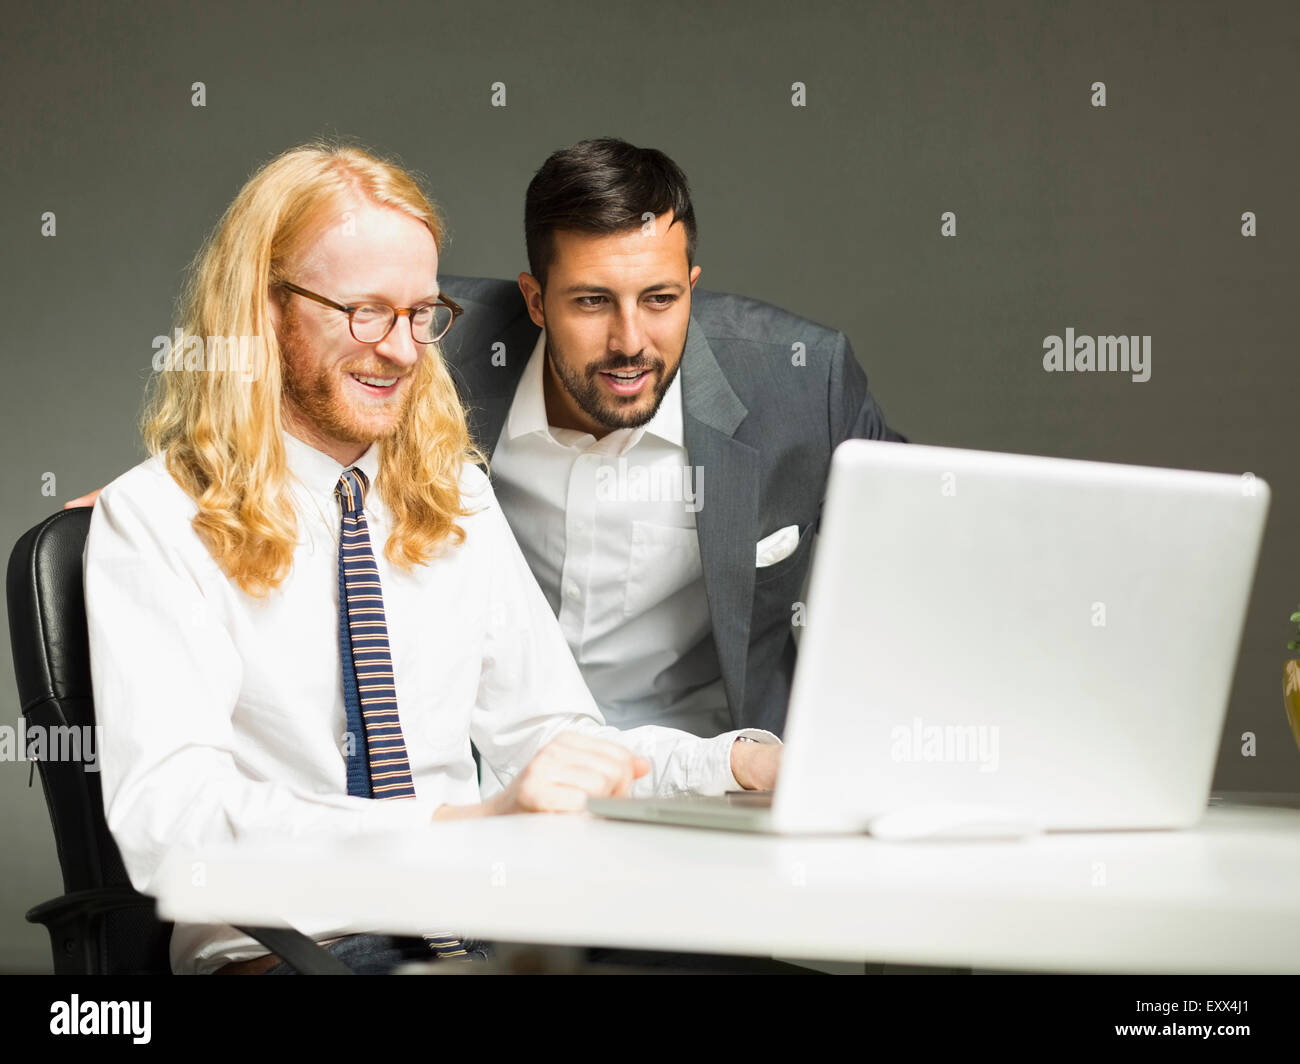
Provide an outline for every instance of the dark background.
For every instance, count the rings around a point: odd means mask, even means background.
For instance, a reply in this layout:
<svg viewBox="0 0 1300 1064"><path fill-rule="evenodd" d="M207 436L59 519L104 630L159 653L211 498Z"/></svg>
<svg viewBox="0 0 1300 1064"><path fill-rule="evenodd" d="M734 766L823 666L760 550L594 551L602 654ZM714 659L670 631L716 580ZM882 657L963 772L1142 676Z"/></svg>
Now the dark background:
<svg viewBox="0 0 1300 1064"><path fill-rule="evenodd" d="M183 269L246 177L275 153L322 134L350 137L421 172L451 223L444 272L514 278L524 266L521 199L531 175L549 152L588 136L615 135L668 152L691 177L700 230L701 286L765 299L846 331L892 424L918 442L1242 473L1267 479L1275 492L1215 780L1221 790L1300 791L1300 759L1283 716L1280 682L1300 581L1292 552L1300 542L1295 328L1300 14L1292 3L743 3L548 3L16 4L5 2L0 67L5 175L0 256L5 303L0 438L5 453L0 539L5 548L65 500L109 481L143 457L136 427L156 335L169 333ZM40 786L27 789L27 764L0 764L0 970L49 970L46 932L23 923L22 911L61 888ZM1081 334L1151 334L1152 376L1044 373L1041 341L1071 325ZM9 659L0 655L0 724L16 728L19 712ZM942 212L956 212L958 236L940 238ZM1256 212L1258 236L1242 238L1242 212ZM42 212L56 212L57 237L41 237ZM807 84L807 107L791 107L792 82ZM1090 106L1093 82L1106 83L1107 107ZM1257 735L1257 757L1241 756L1242 732ZM493 82L506 84L507 107L490 106ZM206 107L190 105L194 81L206 83ZM43 473L55 473L56 496L42 495Z"/></svg>

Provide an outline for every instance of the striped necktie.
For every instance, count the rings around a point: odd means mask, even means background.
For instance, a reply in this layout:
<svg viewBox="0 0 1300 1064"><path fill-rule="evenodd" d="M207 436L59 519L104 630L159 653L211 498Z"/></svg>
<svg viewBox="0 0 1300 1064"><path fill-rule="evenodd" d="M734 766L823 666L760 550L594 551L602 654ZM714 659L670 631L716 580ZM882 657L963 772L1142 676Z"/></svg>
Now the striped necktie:
<svg viewBox="0 0 1300 1064"><path fill-rule="evenodd" d="M364 514L365 495L370 483L364 473L355 467L345 470L335 490L342 512L338 571L340 611L339 636L348 734L356 738L347 752L348 794L384 800L416 797L398 714L394 672L392 664L379 574ZM447 932L423 935L430 949L440 957L466 956L467 950L460 938Z"/></svg>

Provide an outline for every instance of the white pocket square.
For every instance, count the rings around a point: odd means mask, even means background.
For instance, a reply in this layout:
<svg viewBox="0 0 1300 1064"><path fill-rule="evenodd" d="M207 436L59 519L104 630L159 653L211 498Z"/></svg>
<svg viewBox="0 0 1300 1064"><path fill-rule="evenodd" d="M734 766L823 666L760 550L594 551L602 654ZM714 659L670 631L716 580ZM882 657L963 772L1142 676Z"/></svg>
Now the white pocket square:
<svg viewBox="0 0 1300 1064"><path fill-rule="evenodd" d="M799 542L798 525L791 525L783 528L759 541L756 546L756 568L762 568L771 566L781 561L793 553Z"/></svg>

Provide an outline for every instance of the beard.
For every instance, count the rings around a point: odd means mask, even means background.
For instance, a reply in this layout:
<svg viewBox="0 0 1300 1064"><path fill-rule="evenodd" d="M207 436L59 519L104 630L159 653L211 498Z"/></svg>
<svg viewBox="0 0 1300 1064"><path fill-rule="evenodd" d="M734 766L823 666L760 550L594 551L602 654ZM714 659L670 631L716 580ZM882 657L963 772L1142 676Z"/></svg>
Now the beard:
<svg viewBox="0 0 1300 1064"><path fill-rule="evenodd" d="M666 372L666 363L663 358L617 355L582 368L575 367L556 352L548 335L546 343L546 356L560 384L587 417L608 429L636 428L647 423L655 416L680 366L680 357L671 372ZM623 372L643 370L656 375L651 402L646 405L644 392L630 397L610 396L603 391L598 375L603 372Z"/></svg>
<svg viewBox="0 0 1300 1064"><path fill-rule="evenodd" d="M347 380L351 374L384 378L411 376L419 366L403 371L372 355L359 357L356 363L322 365L308 350L295 318L291 317L280 339L282 355L282 391L285 415L322 439L364 444L394 436L406 421L415 389L413 380L403 381L399 395L385 402L377 401L367 403L359 397L350 396Z"/></svg>

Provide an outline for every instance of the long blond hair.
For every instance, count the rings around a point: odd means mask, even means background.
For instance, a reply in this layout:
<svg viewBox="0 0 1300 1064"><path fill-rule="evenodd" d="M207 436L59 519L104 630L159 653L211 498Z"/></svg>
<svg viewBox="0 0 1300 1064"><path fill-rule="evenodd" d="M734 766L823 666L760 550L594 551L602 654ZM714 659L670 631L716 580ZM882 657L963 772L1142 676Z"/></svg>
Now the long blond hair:
<svg viewBox="0 0 1300 1064"><path fill-rule="evenodd" d="M164 454L167 470L199 507L192 526L228 577L250 595L263 595L287 577L298 535L289 487L281 408L282 362L268 303L268 287L325 223L359 195L379 206L400 210L426 224L441 251L446 230L438 212L410 173L357 147L312 143L284 152L255 173L231 203L192 264L181 302L180 344L209 337L254 337L251 367L184 369L180 360L155 375L142 420L142 431L150 455ZM449 540L461 544L465 533L456 520L466 516L458 484L464 461L482 461L470 442L464 410L437 345L422 346L405 415L395 435L379 442L380 461L376 487L394 517L384 556L404 570L427 561Z"/></svg>

